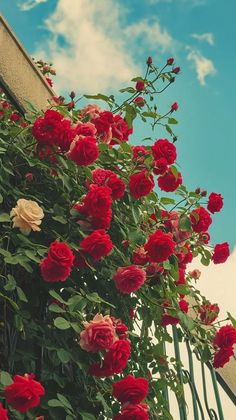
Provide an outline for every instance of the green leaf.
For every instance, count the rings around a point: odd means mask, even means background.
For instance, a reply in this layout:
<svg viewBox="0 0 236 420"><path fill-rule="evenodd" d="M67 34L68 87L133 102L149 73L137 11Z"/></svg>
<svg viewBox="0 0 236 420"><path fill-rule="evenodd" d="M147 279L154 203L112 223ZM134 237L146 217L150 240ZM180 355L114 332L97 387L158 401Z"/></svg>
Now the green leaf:
<svg viewBox="0 0 236 420"><path fill-rule="evenodd" d="M59 216L53 216L52 219L62 224L67 224L68 222L64 217L57 215Z"/></svg>
<svg viewBox="0 0 236 420"><path fill-rule="evenodd" d="M0 382L4 387L10 385L13 381L9 373L5 371L1 371L0 374Z"/></svg>
<svg viewBox="0 0 236 420"><path fill-rule="evenodd" d="M168 118L168 124L178 124L178 121L174 118Z"/></svg>
<svg viewBox="0 0 236 420"><path fill-rule="evenodd" d="M102 100L106 102L110 102L111 101L110 97L107 96L99 93L100 94L94 95L84 95L85 98L97 100Z"/></svg>
<svg viewBox="0 0 236 420"><path fill-rule="evenodd" d="M173 135L173 131L172 130L169 126L169 125L166 124L165 126L166 130L169 134Z"/></svg>
<svg viewBox="0 0 236 420"><path fill-rule="evenodd" d="M56 399L52 399L48 401L48 406L51 407L63 407L64 409L64 404L60 401Z"/></svg>
<svg viewBox="0 0 236 420"><path fill-rule="evenodd" d="M14 290L16 286L16 282L14 278L11 274L8 274L7 276L8 280L5 286L4 285L4 289L7 291L11 291Z"/></svg>
<svg viewBox="0 0 236 420"><path fill-rule="evenodd" d="M127 88L123 88L119 90L121 93L127 92L130 93L135 93L136 91L137 90L132 87L125 87Z"/></svg>
<svg viewBox="0 0 236 420"><path fill-rule="evenodd" d="M175 204L175 200L171 198L167 197L162 197L160 200L160 202L164 205L172 204L173 205Z"/></svg>
<svg viewBox="0 0 236 420"><path fill-rule="evenodd" d="M5 222L9 222L11 221L10 216L8 213L3 213L1 214L0 215L0 221L1 223Z"/></svg>
<svg viewBox="0 0 236 420"><path fill-rule="evenodd" d="M153 118L154 119L158 117L159 115L155 112L150 111L146 111L142 113L142 116L147 117Z"/></svg>
<svg viewBox="0 0 236 420"><path fill-rule="evenodd" d="M126 111L125 116L125 120L127 123L129 128L132 128L132 124L134 119L136 118L137 112L134 106L129 105L128 103L125 108Z"/></svg>
<svg viewBox="0 0 236 420"><path fill-rule="evenodd" d="M96 417L93 415L89 413L85 412L81 412L78 414L80 414L83 420L96 420Z"/></svg>
<svg viewBox="0 0 236 420"><path fill-rule="evenodd" d="M28 302L28 299L27 299L25 294L21 288L17 286L16 289L19 300L23 302Z"/></svg>
<svg viewBox="0 0 236 420"><path fill-rule="evenodd" d="M209 346L205 346L201 354L201 358L202 362L208 362L211 358L211 353L208 347Z"/></svg>
<svg viewBox="0 0 236 420"><path fill-rule="evenodd" d="M63 349L58 349L57 352L58 357L62 363L68 363L71 359L70 353Z"/></svg>
<svg viewBox="0 0 236 420"><path fill-rule="evenodd" d="M3 201L3 197L1 193L0 196L0 205Z"/></svg>
<svg viewBox="0 0 236 420"><path fill-rule="evenodd" d="M228 311L227 314L229 318L229 319L231 322L234 328L236 328L236 320Z"/></svg>
<svg viewBox="0 0 236 420"><path fill-rule="evenodd" d="M59 329L64 330L69 329L71 326L69 322L64 318L60 317L57 317L54 321L54 325Z"/></svg>
<svg viewBox="0 0 236 420"><path fill-rule="evenodd" d="M53 303L54 304L49 305L49 308L48 308L50 312L57 313L61 313L66 312L62 307L58 305Z"/></svg>
<svg viewBox="0 0 236 420"><path fill-rule="evenodd" d="M36 256L35 256L34 252L30 251L32 250L27 250L27 248L24 252L27 257L33 261L37 263L39 263L40 259L41 258L39 258Z"/></svg>
<svg viewBox="0 0 236 420"><path fill-rule="evenodd" d="M49 292L50 296L51 296L61 303L66 304L68 303L56 292L57 291L51 290Z"/></svg>
<svg viewBox="0 0 236 420"><path fill-rule="evenodd" d="M57 393L57 398L65 405L63 406L73 411L72 407L70 403L66 397L65 397L61 394Z"/></svg>
<svg viewBox="0 0 236 420"><path fill-rule="evenodd" d="M188 216L186 215L182 215L179 220L179 229L182 231L187 231L191 230L191 222Z"/></svg>

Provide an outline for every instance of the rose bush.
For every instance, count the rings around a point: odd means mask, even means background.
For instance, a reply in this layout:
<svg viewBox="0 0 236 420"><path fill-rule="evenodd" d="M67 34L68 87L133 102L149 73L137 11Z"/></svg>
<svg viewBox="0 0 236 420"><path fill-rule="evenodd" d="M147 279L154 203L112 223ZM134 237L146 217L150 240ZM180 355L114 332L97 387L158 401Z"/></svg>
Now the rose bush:
<svg viewBox="0 0 236 420"><path fill-rule="evenodd" d="M211 193L206 200L207 192L198 188L189 192L176 165L177 153L176 146L177 137L172 128L178 121L172 116L178 109L177 101L161 114L155 104L155 96L172 84L180 70L170 57L160 71L148 56L145 75L133 78L131 85L119 91L126 96L123 101L107 95L87 95L77 101L75 92L71 92L69 102L55 97L43 113L33 109L23 117L12 106L2 92L0 104L0 233L1 285L0 345L1 359L0 386L1 397L0 414L3 419L40 419L65 420L142 419L172 420L166 397L166 389L172 390L178 396L183 395L179 373L179 361L165 353L164 343L173 341L168 325L173 325L179 339L185 340L204 362L211 361L215 367L221 367L230 360L236 340L236 320L229 314L228 325L219 328L218 304L212 304L201 295L195 283L200 276L200 270L188 271L188 264L198 255L204 265L223 263L229 256L229 245L225 242L211 247L208 230L215 216L223 207L223 197L217 193ZM136 144L135 119L150 123L154 133L141 144ZM55 71L40 60L38 64L45 77ZM87 103L87 98L93 102L99 100L99 105Z"/></svg>

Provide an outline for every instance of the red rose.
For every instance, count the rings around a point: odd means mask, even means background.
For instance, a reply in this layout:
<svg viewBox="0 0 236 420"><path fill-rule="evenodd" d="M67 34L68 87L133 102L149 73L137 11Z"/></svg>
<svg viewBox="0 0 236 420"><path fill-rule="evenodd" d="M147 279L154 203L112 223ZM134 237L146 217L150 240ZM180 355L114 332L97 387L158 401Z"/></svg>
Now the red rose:
<svg viewBox="0 0 236 420"><path fill-rule="evenodd" d="M63 152L67 152L69 149L73 139L75 138L76 133L74 129L71 129L71 122L68 120L65 120L61 121L61 127L56 140L56 145L60 147Z"/></svg>
<svg viewBox="0 0 236 420"><path fill-rule="evenodd" d="M172 104L171 107L171 111L177 111L179 107L177 102L176 102Z"/></svg>
<svg viewBox="0 0 236 420"><path fill-rule="evenodd" d="M120 319L116 319L113 317L111 317L113 321L113 324L115 328L116 334L120 337L118 338L123 339L127 338L128 334L128 328L125 324L124 325Z"/></svg>
<svg viewBox="0 0 236 420"><path fill-rule="evenodd" d="M133 158L138 160L142 159L142 157L148 154L148 152L145 146L132 146L132 152Z"/></svg>
<svg viewBox="0 0 236 420"><path fill-rule="evenodd" d="M92 182L98 185L107 185L112 191L112 197L115 201L119 199L124 195L125 191L125 183L113 172L112 171L99 168L98 168L92 171Z"/></svg>
<svg viewBox="0 0 236 420"><path fill-rule="evenodd" d="M173 143L166 139L158 139L151 148L153 157L155 161L161 158L165 158L168 164L173 164L175 161L177 156L176 153L176 148Z"/></svg>
<svg viewBox="0 0 236 420"><path fill-rule="evenodd" d="M172 65L174 62L174 58L171 57L167 59L167 65Z"/></svg>
<svg viewBox="0 0 236 420"><path fill-rule="evenodd" d="M230 347L236 344L236 329L231 325L227 325L222 327L217 331L217 332L214 338L214 345L215 345L221 348Z"/></svg>
<svg viewBox="0 0 236 420"><path fill-rule="evenodd" d="M118 268L114 277L115 284L117 288L120 292L125 294L129 294L136 291L137 290L143 285L146 279L146 272L142 269L135 265L130 265L132 266L122 267Z"/></svg>
<svg viewBox="0 0 236 420"><path fill-rule="evenodd" d="M125 142L128 141L128 138L131 133L132 135L133 129L131 128L129 128L125 120L119 115L115 115L113 116L112 133L112 138L111 145L113 145L119 143L115 140L117 139L121 142Z"/></svg>
<svg viewBox="0 0 236 420"><path fill-rule="evenodd" d="M191 212L190 217L192 225L193 231L199 233L207 231L212 222L211 216L210 215L207 210L206 210L202 207L200 207L195 209Z"/></svg>
<svg viewBox="0 0 236 420"><path fill-rule="evenodd" d="M116 372L116 374L120 373L126 366L131 353L131 347L129 341L122 339L118 339L112 346L109 351L105 353L104 359L102 365L98 364L94 364L90 367L89 372L92 376L100 377L113 376Z"/></svg>
<svg viewBox="0 0 236 420"><path fill-rule="evenodd" d="M166 327L164 326L173 325L177 325L179 323L179 319L178 318L167 314L163 314L161 321L161 326Z"/></svg>
<svg viewBox="0 0 236 420"><path fill-rule="evenodd" d="M224 347L226 348L222 348L217 352L215 353L214 357L213 366L215 369L219 368L223 368L225 364L229 362L230 358L230 357L234 355L234 352L233 347Z"/></svg>
<svg viewBox="0 0 236 420"><path fill-rule="evenodd" d="M127 375L125 378L117 382L113 383L112 388L112 395L121 403L139 404L141 401L145 399L148 394L149 388L148 381L144 378L140 377L136 378L132 375Z"/></svg>
<svg viewBox="0 0 236 420"><path fill-rule="evenodd" d="M112 131L113 115L112 113L108 111L103 111L105 112L100 112L98 116L95 115L95 116L91 121L95 126L97 130L97 133L101 140L105 143L110 144L112 137Z"/></svg>
<svg viewBox="0 0 236 420"><path fill-rule="evenodd" d="M218 264L223 263L227 260L230 255L229 245L226 241L225 243L215 245L214 250L212 257L212 260L214 264Z"/></svg>
<svg viewBox="0 0 236 420"><path fill-rule="evenodd" d="M115 341L118 339L115 330L111 317L108 315L104 316L98 313L90 322L84 322L85 329L80 333L80 341L79 343L82 349L88 352L98 352L106 349L110 349Z"/></svg>
<svg viewBox="0 0 236 420"><path fill-rule="evenodd" d="M69 154L69 158L75 162L78 166L87 166L95 162L98 157L99 153L98 146L95 137L86 136L88 137L80 136L79 136L75 138L75 139L71 144Z"/></svg>
<svg viewBox="0 0 236 420"><path fill-rule="evenodd" d="M158 178L158 185L161 190L167 192L172 192L176 190L182 183L182 177L180 172L178 172L178 175L176 179L176 177L173 173L170 167L167 172L163 175Z"/></svg>
<svg viewBox="0 0 236 420"><path fill-rule="evenodd" d="M161 231L162 230L157 230L156 232L150 235L148 240L144 247L149 257L152 262L158 262L156 263L162 262L166 260L173 254L175 246L175 242L173 240L171 232L167 234Z"/></svg>
<svg viewBox="0 0 236 420"><path fill-rule="evenodd" d="M146 106L145 105L145 100L141 97L137 97L136 99L135 97L134 103L140 107Z"/></svg>
<svg viewBox="0 0 236 420"><path fill-rule="evenodd" d="M164 158L160 158L154 161L154 163L155 165L153 169L153 173L156 175L164 174L168 169L168 163L166 159Z"/></svg>
<svg viewBox="0 0 236 420"><path fill-rule="evenodd" d="M222 194L212 193L209 196L207 207L208 210L212 213L218 212L222 209L223 205L223 199L221 195Z"/></svg>
<svg viewBox="0 0 236 420"><path fill-rule="evenodd" d="M40 268L41 274L45 282L57 282L61 281L64 282L69 276L72 268L62 265L49 257L46 257L41 260L40 264Z"/></svg>
<svg viewBox="0 0 236 420"><path fill-rule="evenodd" d="M3 408L2 404L0 402L0 419L3 420L9 420L8 415L7 417L8 410Z"/></svg>
<svg viewBox="0 0 236 420"><path fill-rule="evenodd" d="M180 71L180 67L176 67L172 69L172 72L176 74L178 74Z"/></svg>
<svg viewBox="0 0 236 420"><path fill-rule="evenodd" d="M74 256L72 252L66 243L57 241L55 241L50 244L50 247L48 251L48 257L57 262L61 265L71 268L73 264L74 258Z"/></svg>
<svg viewBox="0 0 236 420"><path fill-rule="evenodd" d="M148 171L145 169L140 172L132 175L130 177L129 183L130 193L134 198L139 199L144 196L146 196L151 192L155 185L153 179L152 175L148 175Z"/></svg>
<svg viewBox="0 0 236 420"><path fill-rule="evenodd" d="M145 87L145 85L143 81L143 79L142 81L141 79L137 81L136 84L136 90L139 91L143 91Z"/></svg>
<svg viewBox="0 0 236 420"><path fill-rule="evenodd" d="M189 303L185 300L183 299L179 301L179 307L182 312L187 313L188 311Z"/></svg>
<svg viewBox="0 0 236 420"><path fill-rule="evenodd" d="M178 285L185 284L185 269L181 268L179 268L178 272L179 276L177 281L176 284Z"/></svg>
<svg viewBox="0 0 236 420"><path fill-rule="evenodd" d="M67 151L69 148L71 142L75 135L74 129L71 129L71 122L68 120L64 120L64 116L58 112L53 110L47 110L44 115L44 117L37 118L33 125L32 132L33 135L36 139L40 147L47 146L57 146L61 147L63 151Z"/></svg>
<svg viewBox="0 0 236 420"><path fill-rule="evenodd" d="M27 375L23 376L15 375L13 379L13 383L7 386L4 390L4 394L8 404L18 411L24 413L30 409L35 407L40 404L40 396L44 395L45 391L42 385L38 382L33 379L35 375Z"/></svg>
<svg viewBox="0 0 236 420"><path fill-rule="evenodd" d="M91 220L91 225L93 229L109 229L111 223L112 215L112 211L113 210L109 209L105 211L104 210L104 214L98 217L93 216Z"/></svg>
<svg viewBox="0 0 236 420"><path fill-rule="evenodd" d="M133 252L132 259L133 263L138 265L142 265L146 264L148 260L147 258L147 254L143 246L140 247L135 249L134 254Z"/></svg>
<svg viewBox="0 0 236 420"><path fill-rule="evenodd" d="M21 117L18 113L14 112L10 115L10 120L15 122L21 119Z"/></svg>
<svg viewBox="0 0 236 420"><path fill-rule="evenodd" d="M93 137L95 136L97 131L95 125L90 122L84 123L78 122L78 123L75 129L77 135L81 135L86 137L89 136Z"/></svg>
<svg viewBox="0 0 236 420"><path fill-rule="evenodd" d="M74 259L74 255L68 246L63 242L54 241L54 242L50 244L50 247L48 251L48 256L42 259L40 264L40 268L41 274L43 278L46 282L50 282L65 281L70 274Z"/></svg>
<svg viewBox="0 0 236 420"><path fill-rule="evenodd" d="M215 321L219 313L219 307L217 304L213 304L207 303L208 304L203 304L198 310L200 317L201 321L206 325L210 325L211 323Z"/></svg>
<svg viewBox="0 0 236 420"><path fill-rule="evenodd" d="M148 410L148 406L145 404L140 404L136 405L127 405L123 407L122 408L121 413L114 417L114 420L147 420L149 419Z"/></svg>
<svg viewBox="0 0 236 420"><path fill-rule="evenodd" d="M113 244L109 236L104 229L99 229L101 230L96 230L91 234L82 240L80 244L82 251L88 254L96 261L100 260L103 257L107 255L111 252L113 248Z"/></svg>
<svg viewBox="0 0 236 420"><path fill-rule="evenodd" d="M90 190L86 195L83 202L83 209L80 209L81 212L89 216L96 217L102 217L110 208L112 204L111 192L112 192L110 188L106 186L98 186L94 184L90 186Z"/></svg>

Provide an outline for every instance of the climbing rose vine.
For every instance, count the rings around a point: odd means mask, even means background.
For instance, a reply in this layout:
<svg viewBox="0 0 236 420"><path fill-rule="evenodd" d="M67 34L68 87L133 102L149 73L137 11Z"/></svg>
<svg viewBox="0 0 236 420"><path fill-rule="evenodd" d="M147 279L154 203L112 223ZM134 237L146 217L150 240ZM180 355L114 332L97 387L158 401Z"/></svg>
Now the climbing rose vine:
<svg viewBox="0 0 236 420"><path fill-rule="evenodd" d="M223 208L223 196L213 191L207 198L207 192L197 187L193 192L186 189L177 162L177 137L173 130L178 121L172 115L178 111L178 103L174 102L162 114L159 96L164 90L173 84L180 70L171 57L160 70L153 63L152 58L148 57L144 76L135 77L129 86L120 90L118 98L99 94L76 99L76 92L71 92L69 102L61 97L54 97L44 112L39 112L33 108L23 116L14 109L2 91L0 106L0 196L1 320L0 325L1 355L0 388L1 394L0 419L80 419L85 420L106 419L173 419L165 397L167 389L172 390L180 398L183 386L178 379L179 361L165 353L165 342L172 342L171 324L178 340L186 341L204 362L210 361L215 368L221 367L230 360L236 340L236 322L230 314L226 324L220 327L218 304L209 302L194 286L201 274L198 268L189 272L188 265L198 255L204 265L224 263L230 255L227 242L211 246L208 230L216 213ZM54 68L40 60L37 64L51 87L53 81L48 77L55 74ZM149 134L142 141L135 121L139 119ZM154 102L158 97L158 108Z"/></svg>

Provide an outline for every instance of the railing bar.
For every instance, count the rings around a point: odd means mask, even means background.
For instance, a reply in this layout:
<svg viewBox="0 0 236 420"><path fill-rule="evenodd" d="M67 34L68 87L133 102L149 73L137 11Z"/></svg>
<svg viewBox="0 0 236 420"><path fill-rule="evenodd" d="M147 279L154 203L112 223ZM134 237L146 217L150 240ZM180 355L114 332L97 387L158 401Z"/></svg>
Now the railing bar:
<svg viewBox="0 0 236 420"><path fill-rule="evenodd" d="M202 420L205 420L204 412L199 398L195 384L191 382L191 379L188 371L186 369L184 372L188 378L188 382L191 389L192 395L194 392L194 395L198 404L198 405L201 415Z"/></svg>
<svg viewBox="0 0 236 420"><path fill-rule="evenodd" d="M218 420L217 414L215 418L215 415L214 410L212 414L212 410L209 408L207 396L206 383L205 374L204 363L202 362L201 361L202 378L203 388L204 400L207 412L209 416L210 420Z"/></svg>
<svg viewBox="0 0 236 420"><path fill-rule="evenodd" d="M177 397L177 400L179 408L180 420L187 420L186 405L184 394L184 388L183 373L182 369L180 365L181 364L180 353L178 336L177 329L175 325L172 326L173 336L174 346L175 356L177 363L177 372L180 383L182 386L182 390L183 394L181 397Z"/></svg>
<svg viewBox="0 0 236 420"><path fill-rule="evenodd" d="M219 417L220 420L224 420L224 417L221 402L218 387L216 376L213 367L210 368L210 369L212 380L213 385L214 389L216 402L218 411Z"/></svg>
<svg viewBox="0 0 236 420"><path fill-rule="evenodd" d="M186 341L186 345L188 354L189 366L189 370L190 378L191 382L194 386L192 394L192 399L194 415L194 420L199 420L198 409L196 401L195 388L194 369L193 365L192 352L188 341Z"/></svg>
<svg viewBox="0 0 236 420"><path fill-rule="evenodd" d="M165 399L167 402L167 407L169 411L170 409L169 396L168 387L167 385L166 385L163 391L163 395ZM164 341L163 344L163 355L166 356L166 346Z"/></svg>

